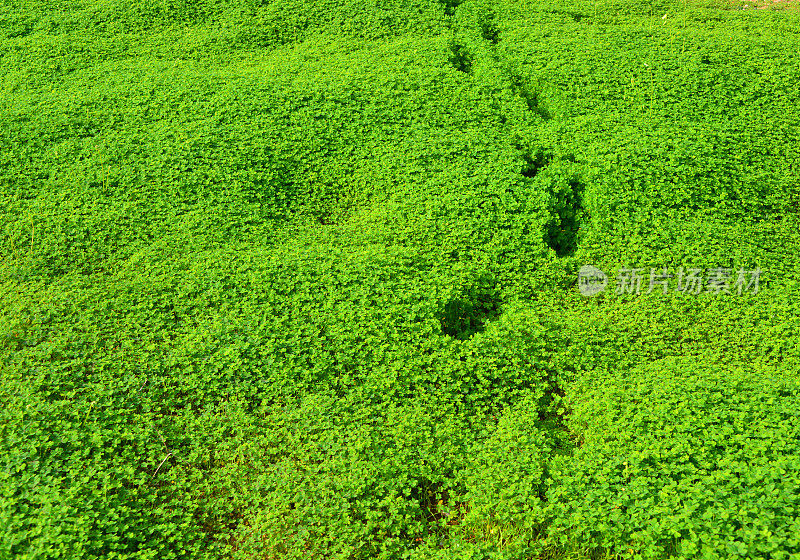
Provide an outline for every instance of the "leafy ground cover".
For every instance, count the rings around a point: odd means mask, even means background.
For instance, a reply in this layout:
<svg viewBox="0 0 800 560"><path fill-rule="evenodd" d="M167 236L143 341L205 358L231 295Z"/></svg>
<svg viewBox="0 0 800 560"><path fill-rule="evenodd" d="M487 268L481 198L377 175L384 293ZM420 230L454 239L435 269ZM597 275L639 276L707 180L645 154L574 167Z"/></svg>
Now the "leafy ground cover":
<svg viewBox="0 0 800 560"><path fill-rule="evenodd" d="M800 558L800 464L797 373L800 362L800 119L800 16L790 9L732 10L718 2L439 0L322 0L6 1L0 5L0 434L0 558L437 558ZM702 271L697 290L647 289L651 269ZM613 278L605 292L589 298L578 292L578 269L591 263ZM613 274L641 267L644 290L616 293ZM762 270L758 288L735 289L736 270ZM706 283L719 268L733 273L727 285Z"/></svg>

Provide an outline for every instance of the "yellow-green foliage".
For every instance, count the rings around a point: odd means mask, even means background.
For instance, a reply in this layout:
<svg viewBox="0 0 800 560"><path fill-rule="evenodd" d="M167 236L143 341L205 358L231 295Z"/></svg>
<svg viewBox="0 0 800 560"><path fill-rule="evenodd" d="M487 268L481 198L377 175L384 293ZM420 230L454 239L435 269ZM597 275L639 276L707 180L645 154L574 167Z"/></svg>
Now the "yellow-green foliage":
<svg viewBox="0 0 800 560"><path fill-rule="evenodd" d="M326 1L258 0L6 1L0 11L0 559L339 558L754 558L800 558L797 372L800 365L800 184L800 19L790 12L730 10L681 2L456 0ZM614 293L613 273L622 267L678 268L763 270L758 294ZM589 299L576 292L578 268L592 263L613 276L605 293Z"/></svg>

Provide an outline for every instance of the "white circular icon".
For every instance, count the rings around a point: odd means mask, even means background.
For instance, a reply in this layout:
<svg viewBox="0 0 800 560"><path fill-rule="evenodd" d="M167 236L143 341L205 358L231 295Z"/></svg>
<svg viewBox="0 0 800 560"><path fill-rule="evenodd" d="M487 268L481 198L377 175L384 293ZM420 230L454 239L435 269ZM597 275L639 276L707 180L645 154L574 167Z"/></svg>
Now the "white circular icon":
<svg viewBox="0 0 800 560"><path fill-rule="evenodd" d="M608 283L607 276L597 267L590 265L583 265L579 271L578 288L581 294L588 297L596 296L604 290Z"/></svg>

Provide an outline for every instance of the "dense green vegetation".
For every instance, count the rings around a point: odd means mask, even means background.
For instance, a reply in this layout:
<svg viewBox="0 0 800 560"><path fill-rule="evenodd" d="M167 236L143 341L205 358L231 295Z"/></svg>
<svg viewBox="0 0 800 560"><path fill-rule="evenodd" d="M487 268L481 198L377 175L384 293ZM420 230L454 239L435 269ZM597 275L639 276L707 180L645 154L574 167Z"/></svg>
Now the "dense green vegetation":
<svg viewBox="0 0 800 560"><path fill-rule="evenodd" d="M724 10L712 3L608 0L320 0L0 0L0 559L541 558L800 558L800 16L796 11ZM660 268L762 270L758 291L615 293L614 273L628 267ZM607 271L611 285L595 298L578 293L578 269L586 263Z"/></svg>

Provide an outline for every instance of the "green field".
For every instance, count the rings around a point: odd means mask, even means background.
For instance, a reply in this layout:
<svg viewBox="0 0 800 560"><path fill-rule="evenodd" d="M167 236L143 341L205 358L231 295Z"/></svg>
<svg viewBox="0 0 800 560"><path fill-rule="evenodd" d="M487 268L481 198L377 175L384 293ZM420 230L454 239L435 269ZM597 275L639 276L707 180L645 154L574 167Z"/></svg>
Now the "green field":
<svg viewBox="0 0 800 560"><path fill-rule="evenodd" d="M275 559L389 560L800 559L800 13L791 2L761 9L708 0L0 0L0 559ZM606 288L592 296L579 273L588 264L606 273Z"/></svg>

